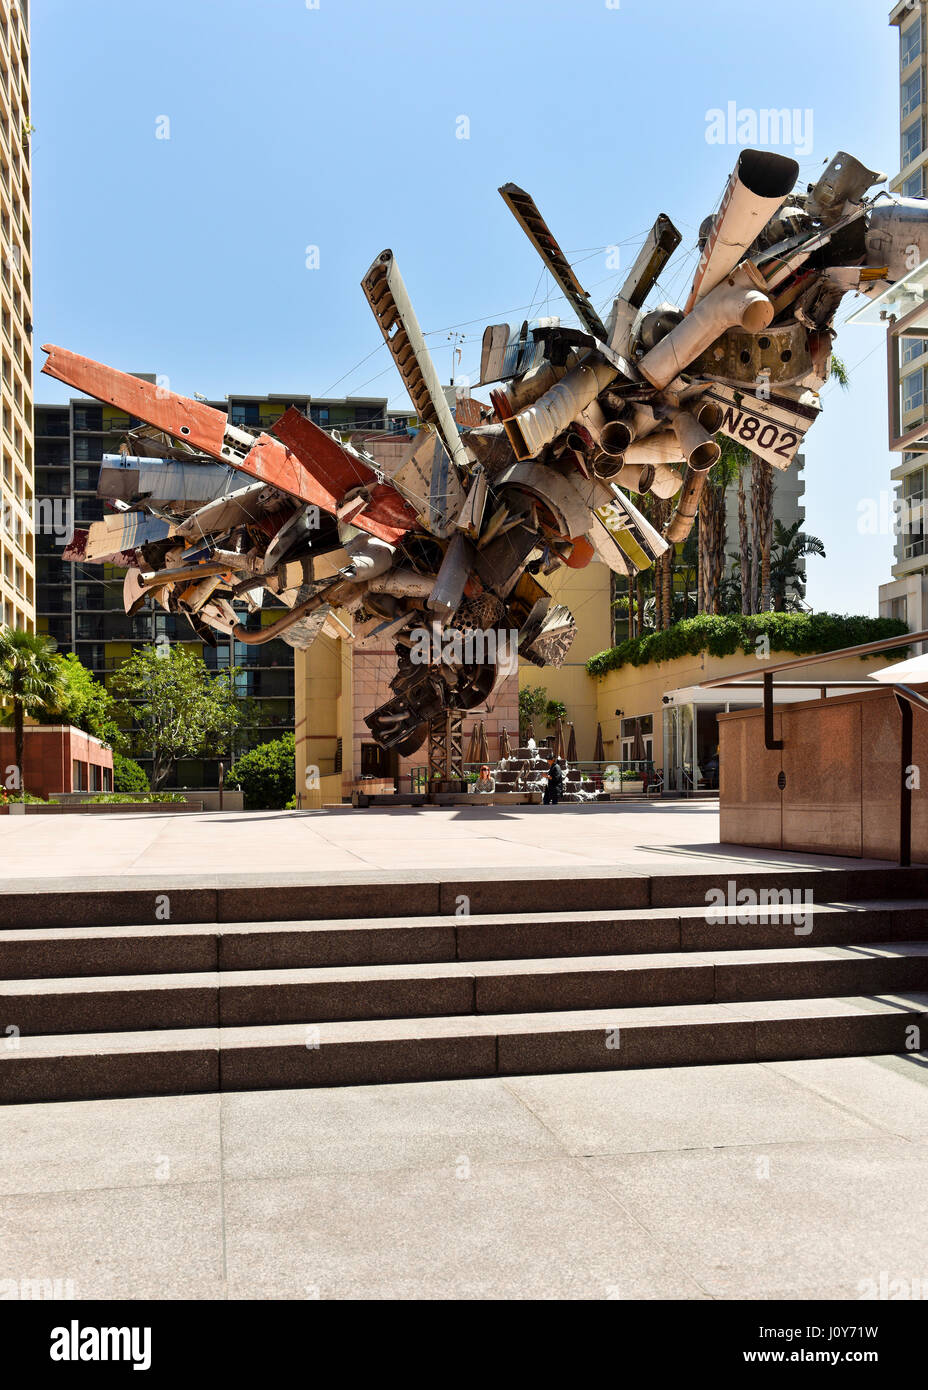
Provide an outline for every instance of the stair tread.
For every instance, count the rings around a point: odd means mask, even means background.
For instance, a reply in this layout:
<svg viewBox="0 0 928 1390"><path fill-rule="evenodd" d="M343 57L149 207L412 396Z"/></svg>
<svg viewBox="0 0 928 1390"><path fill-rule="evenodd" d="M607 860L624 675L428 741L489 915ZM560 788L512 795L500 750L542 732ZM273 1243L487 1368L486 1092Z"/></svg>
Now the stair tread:
<svg viewBox="0 0 928 1390"><path fill-rule="evenodd" d="M0 997L175 989L193 989L258 986L267 988L289 984L325 984L391 980L580 974L705 968L719 965L744 966L792 964L811 965L829 960L861 962L928 956L928 942L903 941L807 947L594 956L521 958L509 960L432 962L215 971L19 979L0 982Z"/></svg>

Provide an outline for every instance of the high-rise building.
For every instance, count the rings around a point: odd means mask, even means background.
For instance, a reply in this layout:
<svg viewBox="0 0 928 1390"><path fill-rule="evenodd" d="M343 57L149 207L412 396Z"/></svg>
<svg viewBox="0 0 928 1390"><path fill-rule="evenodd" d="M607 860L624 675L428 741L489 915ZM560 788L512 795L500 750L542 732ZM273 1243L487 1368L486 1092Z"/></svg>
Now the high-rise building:
<svg viewBox="0 0 928 1390"><path fill-rule="evenodd" d="M258 646L235 642L216 633L217 646L204 645L185 620L150 604L132 616L126 615L123 597L124 570L114 565L72 563L61 558L72 528L82 529L105 516L105 503L95 495L103 454L117 453L127 430L141 423L113 407L79 396L65 405L38 405L35 414L36 492L44 521L37 532L36 628L55 638L61 652L73 651L97 678L107 685L114 671L136 648L166 638L201 655L209 670L240 667L236 693L249 701L249 727L236 734L236 754L294 728L293 648L280 639ZM228 413L232 424L258 433L271 427L291 403L321 426L347 439L358 433L372 435L403 434L416 417L406 412L389 410L386 399L232 394L225 401L209 403ZM218 785L218 752L215 758L179 761L169 784L193 788ZM261 611L249 613L242 607L242 622L253 631L279 618L280 606L269 601ZM150 771L144 755L137 759Z"/></svg>
<svg viewBox="0 0 928 1390"><path fill-rule="evenodd" d="M35 616L34 507L32 387L33 360L32 329L30 118L29 28L27 0L0 0L0 331L0 453L0 625L33 629Z"/></svg>
<svg viewBox="0 0 928 1390"><path fill-rule="evenodd" d="M880 616L896 617L906 621L913 632L928 627L928 558L922 512L926 491L926 455L921 448L903 451L891 472L901 524L896 531L892 582L880 585ZM926 62L926 27L928 23L928 0L900 0L892 9L889 20L899 31L900 67L900 171L889 185L890 190L908 197L924 197L928 189L928 147L926 143L926 117L928 113L928 66ZM903 434L928 421L928 339L904 338L891 344L891 351L898 353L899 402L898 417Z"/></svg>

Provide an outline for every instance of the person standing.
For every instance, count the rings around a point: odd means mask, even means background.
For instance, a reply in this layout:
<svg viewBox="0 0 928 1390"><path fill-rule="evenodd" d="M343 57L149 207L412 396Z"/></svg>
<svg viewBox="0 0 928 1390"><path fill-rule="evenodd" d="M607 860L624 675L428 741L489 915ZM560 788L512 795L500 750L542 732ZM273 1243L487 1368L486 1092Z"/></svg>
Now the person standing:
<svg viewBox="0 0 928 1390"><path fill-rule="evenodd" d="M552 757L549 762L546 785L543 798L543 805L557 805L563 788L563 775L559 759Z"/></svg>

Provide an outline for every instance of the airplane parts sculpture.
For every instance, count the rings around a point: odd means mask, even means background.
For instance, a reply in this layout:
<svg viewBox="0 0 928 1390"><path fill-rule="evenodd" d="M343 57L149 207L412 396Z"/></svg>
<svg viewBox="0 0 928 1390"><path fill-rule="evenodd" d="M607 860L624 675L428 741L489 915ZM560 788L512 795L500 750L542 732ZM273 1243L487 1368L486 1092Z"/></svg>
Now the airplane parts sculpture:
<svg viewBox="0 0 928 1390"><path fill-rule="evenodd" d="M127 431L120 454L104 457L98 490L115 511L75 536L66 558L126 565L125 610L132 614L149 599L186 618L201 639L222 632L250 645L280 638L305 649L321 631L392 643L398 656L392 699L366 717L374 739L407 755L423 744L432 717L490 702L520 655L540 665L562 663L575 629L569 610L552 602L541 580L562 566L580 569L594 560L627 577L646 567L691 530L708 471L720 455L719 431L781 470L788 467L820 409L818 392L828 376L835 312L849 290L873 297L928 257L928 218L924 201L865 195L883 177L842 152L804 193L793 193L799 165L781 154L744 150L716 211L700 228L701 256L686 304L644 306L681 237L666 215L658 218L603 323L529 195L511 183L499 190L582 325L568 328L555 317L487 328L482 343L481 384L493 387L481 422L463 427L445 396L391 251L378 256L361 283L421 423L398 462L389 464L319 428L292 406L266 434L231 426L225 413L53 346L42 371L147 423ZM274 624L249 632L234 605L258 608L266 591L287 609ZM661 534L643 514L649 495L675 504ZM482 419L471 401L468 420Z"/></svg>

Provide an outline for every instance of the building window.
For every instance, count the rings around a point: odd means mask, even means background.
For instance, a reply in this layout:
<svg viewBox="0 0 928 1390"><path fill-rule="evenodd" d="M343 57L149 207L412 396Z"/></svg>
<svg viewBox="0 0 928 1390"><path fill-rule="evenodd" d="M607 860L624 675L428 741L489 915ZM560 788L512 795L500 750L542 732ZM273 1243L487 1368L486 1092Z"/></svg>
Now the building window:
<svg viewBox="0 0 928 1390"><path fill-rule="evenodd" d="M101 431L103 427L102 406L95 407L75 406L74 411L74 430L86 430Z"/></svg>
<svg viewBox="0 0 928 1390"><path fill-rule="evenodd" d="M926 347L926 340L919 338L902 338L901 360L901 364L904 365L912 361L916 358L922 355Z"/></svg>
<svg viewBox="0 0 928 1390"><path fill-rule="evenodd" d="M901 164L903 168L913 161L923 150L923 122L920 118L903 131L901 144L902 148Z"/></svg>
<svg viewBox="0 0 928 1390"><path fill-rule="evenodd" d="M102 461L104 449L103 440L86 435L75 437L74 446L74 459L81 461Z"/></svg>
<svg viewBox="0 0 928 1390"><path fill-rule="evenodd" d="M78 760L72 760L72 790L77 791L87 791L87 773L86 764Z"/></svg>
<svg viewBox="0 0 928 1390"><path fill-rule="evenodd" d="M635 736L637 731L644 735L653 733L653 715L629 719L623 719L621 723L621 734L623 738Z"/></svg>
<svg viewBox="0 0 928 1390"><path fill-rule="evenodd" d="M925 494L925 468L918 468L903 478L903 496L912 502L923 501Z"/></svg>
<svg viewBox="0 0 928 1390"><path fill-rule="evenodd" d="M96 491L99 479L99 470L77 466L74 471L74 490L79 491Z"/></svg>
<svg viewBox="0 0 928 1390"><path fill-rule="evenodd" d="M922 408L924 397L924 368L913 372L902 381L902 408L903 414Z"/></svg>
<svg viewBox="0 0 928 1390"><path fill-rule="evenodd" d="M901 187L902 196L909 198L920 198L923 194L923 172L920 168L919 171L912 175L904 181Z"/></svg>
<svg viewBox="0 0 928 1390"><path fill-rule="evenodd" d="M102 781L102 768L98 765L94 764L90 764L89 768L90 776L90 790L94 792L98 792L103 790Z"/></svg>
<svg viewBox="0 0 928 1390"><path fill-rule="evenodd" d="M310 405L310 418L312 422L324 429L328 429L329 425L329 407L324 406Z"/></svg>
<svg viewBox="0 0 928 1390"><path fill-rule="evenodd" d="M112 792L113 788L113 770L110 768L103 768L103 789L108 792Z"/></svg>
<svg viewBox="0 0 928 1390"><path fill-rule="evenodd" d="M234 403L231 408L231 424L238 426L260 426L260 412L258 403Z"/></svg>
<svg viewBox="0 0 928 1390"><path fill-rule="evenodd" d="M900 41L900 51L901 69L905 68L921 54L922 48L921 16L902 31Z"/></svg>
<svg viewBox="0 0 928 1390"><path fill-rule="evenodd" d="M922 99L922 80L921 69L918 69L911 77L901 84L901 114L902 120L911 114L920 106Z"/></svg>
<svg viewBox="0 0 928 1390"><path fill-rule="evenodd" d="M649 762L653 759L653 715L622 719L620 727L621 743L621 758L623 762L633 762L642 757ZM635 752L640 734L641 744Z"/></svg>

